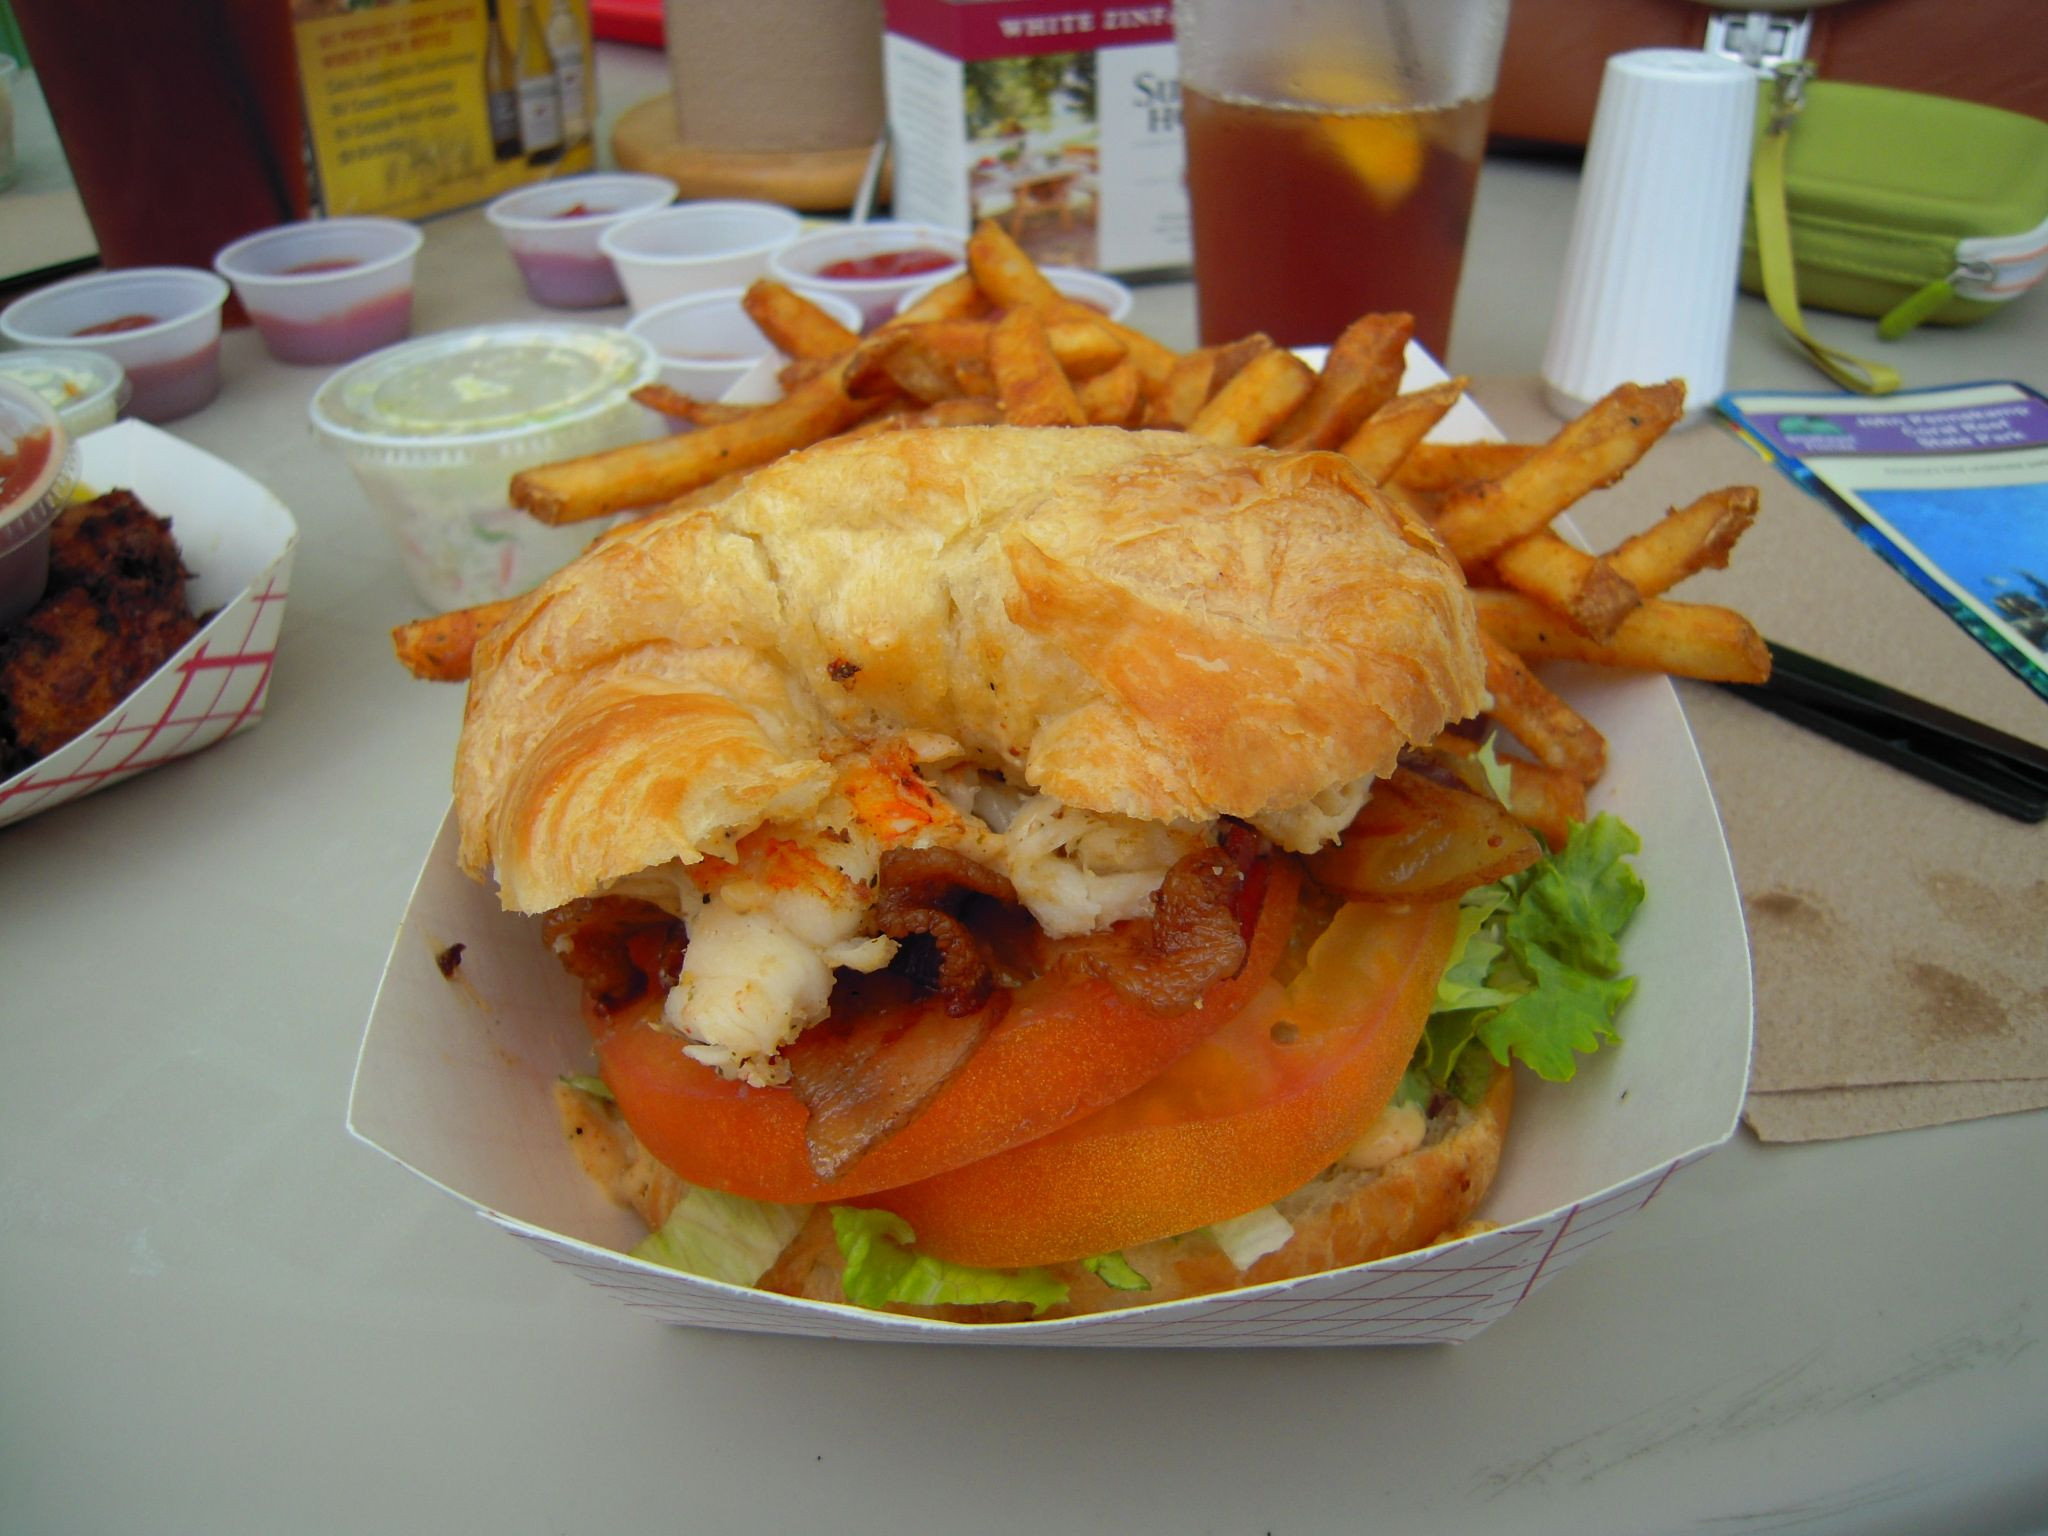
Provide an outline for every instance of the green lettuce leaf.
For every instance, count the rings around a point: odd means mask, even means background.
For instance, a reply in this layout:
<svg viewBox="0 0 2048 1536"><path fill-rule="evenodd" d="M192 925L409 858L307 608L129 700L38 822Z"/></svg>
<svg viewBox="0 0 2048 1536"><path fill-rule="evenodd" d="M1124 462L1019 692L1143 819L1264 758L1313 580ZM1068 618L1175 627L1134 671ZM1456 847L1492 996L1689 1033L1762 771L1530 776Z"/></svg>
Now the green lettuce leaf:
<svg viewBox="0 0 2048 1536"><path fill-rule="evenodd" d="M1576 1070L1575 1053L1590 1053L1603 1044L1620 1042L1613 1024L1615 1013L1634 989L1634 977L1601 978L1559 960L1540 947L1517 950L1518 960L1531 971L1534 987L1504 1007L1490 1014L1478 1025L1477 1034L1497 1062L1505 1065L1513 1054L1547 1081L1568 1082Z"/></svg>
<svg viewBox="0 0 2048 1536"><path fill-rule="evenodd" d="M950 1263L913 1252L914 1233L908 1222L888 1211L836 1206L830 1208L835 1237L845 1263L841 1288L849 1301L876 1308L892 1303L926 1305L953 1304L969 1305L1014 1301L1029 1304L1037 1314L1067 1299L1068 1288L1043 1268L1008 1271L980 1269Z"/></svg>
<svg viewBox="0 0 2048 1536"><path fill-rule="evenodd" d="M650 1235L631 1251L634 1257L699 1276L742 1286L753 1285L794 1237L812 1209L806 1205L778 1205L693 1186L688 1188L660 1229Z"/></svg>
<svg viewBox="0 0 2048 1536"><path fill-rule="evenodd" d="M1118 1290L1150 1290L1150 1282L1127 1261L1121 1252L1112 1252L1081 1260L1082 1267L1102 1280L1105 1285Z"/></svg>
<svg viewBox="0 0 2048 1536"><path fill-rule="evenodd" d="M1517 875L1464 896L1457 940L1402 1090L1414 1094L1418 1078L1431 1091L1450 1091L1470 1104L1484 1091L1491 1074L1478 1064L1488 1057L1502 1065L1518 1058L1547 1080L1566 1081L1575 1073L1577 1056L1618 1041L1615 1016L1634 988L1633 978L1615 975L1620 962L1619 935L1645 896L1642 882L1626 859L1641 849L1638 836L1615 817L1606 814L1571 829L1566 845ZM1477 1040L1484 1051L1466 1049Z"/></svg>
<svg viewBox="0 0 2048 1536"><path fill-rule="evenodd" d="M1604 813L1591 822L1572 826L1565 847L1520 874L1515 909L1506 923L1506 937L1519 958L1524 947L1537 946L1579 970L1610 977L1620 964L1617 937L1645 896L1643 882L1624 858L1640 851L1640 838L1616 817Z"/></svg>

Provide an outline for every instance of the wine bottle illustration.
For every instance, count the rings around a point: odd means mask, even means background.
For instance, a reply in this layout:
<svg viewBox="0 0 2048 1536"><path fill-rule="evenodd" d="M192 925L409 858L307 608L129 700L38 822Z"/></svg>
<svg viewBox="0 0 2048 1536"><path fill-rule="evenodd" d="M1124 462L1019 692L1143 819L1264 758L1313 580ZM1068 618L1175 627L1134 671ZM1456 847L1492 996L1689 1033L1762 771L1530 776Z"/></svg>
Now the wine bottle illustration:
<svg viewBox="0 0 2048 1536"><path fill-rule="evenodd" d="M483 65L488 119L495 160L501 162L517 157L522 151L519 115L517 65L500 20L498 0L485 0L486 30Z"/></svg>
<svg viewBox="0 0 2048 1536"><path fill-rule="evenodd" d="M564 151L559 87L545 39L545 29L532 0L515 0L519 8L519 48L517 58L517 81L520 138L528 164L536 166L551 164L560 159Z"/></svg>

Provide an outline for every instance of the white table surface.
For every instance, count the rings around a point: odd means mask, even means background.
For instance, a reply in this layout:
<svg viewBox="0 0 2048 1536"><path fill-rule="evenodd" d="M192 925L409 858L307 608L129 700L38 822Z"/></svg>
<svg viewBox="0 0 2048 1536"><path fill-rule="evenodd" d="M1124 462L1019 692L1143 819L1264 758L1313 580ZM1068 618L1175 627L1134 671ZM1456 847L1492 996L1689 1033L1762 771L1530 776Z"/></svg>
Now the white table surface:
<svg viewBox="0 0 2048 1536"><path fill-rule="evenodd" d="M322 371L273 365L240 333L227 339L223 398L175 430L269 483L297 513L303 537L267 718L252 734L0 832L0 1527L12 1531L1061 1531L1599 1531L1996 1532L2048 1526L2048 1116L2034 1114L1836 1144L1766 1149L1744 1133L1492 1331L1460 1348L1144 1353L881 1347L663 1329L528 1253L342 1130L361 1023L417 865L444 810L461 693L409 681L390 660L385 631L419 607L347 470L312 440L303 412ZM1496 163L1486 169L1451 362L1471 374L1534 372L1574 191L1569 169ZM421 331L531 314L490 229L467 213L430 224L416 320ZM1896 351L1913 383L2010 376L2048 385L2048 298L2036 295L1984 328L1914 337ZM1819 387L1748 300L1738 316L1737 383ZM1191 295L1178 285L1145 291L1137 318L1170 342L1190 339ZM613 109L659 86L658 58L606 50ZM1822 319L1825 334L1861 345L1866 326Z"/></svg>

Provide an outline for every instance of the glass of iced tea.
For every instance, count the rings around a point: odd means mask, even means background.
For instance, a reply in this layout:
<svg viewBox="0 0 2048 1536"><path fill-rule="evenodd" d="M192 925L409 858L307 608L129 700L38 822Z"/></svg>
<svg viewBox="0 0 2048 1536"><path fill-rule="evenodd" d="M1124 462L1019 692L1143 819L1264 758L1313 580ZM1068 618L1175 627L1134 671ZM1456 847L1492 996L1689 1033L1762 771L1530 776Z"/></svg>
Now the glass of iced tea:
<svg viewBox="0 0 2048 1536"><path fill-rule="evenodd" d="M1415 316L1417 339L1440 357L1446 346L1510 0L1294 0L1281 6L1239 0L1176 0L1175 17L1179 49L1200 335L1205 344L1263 331L1285 346L1324 344L1361 313L1403 310Z"/></svg>

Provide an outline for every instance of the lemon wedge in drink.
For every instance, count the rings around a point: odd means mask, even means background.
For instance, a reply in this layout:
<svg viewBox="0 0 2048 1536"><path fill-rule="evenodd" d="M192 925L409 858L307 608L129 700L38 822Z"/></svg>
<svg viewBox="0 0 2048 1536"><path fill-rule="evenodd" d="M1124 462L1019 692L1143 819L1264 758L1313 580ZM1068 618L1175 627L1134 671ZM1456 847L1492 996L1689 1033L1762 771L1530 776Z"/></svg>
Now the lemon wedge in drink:
<svg viewBox="0 0 2048 1536"><path fill-rule="evenodd" d="M1414 114L1401 108L1402 92L1364 70L1340 65L1312 64L1294 72L1290 83L1298 98L1322 109L1315 118L1317 131L1331 152L1348 166L1383 212L1399 205L1421 180L1427 146Z"/></svg>

